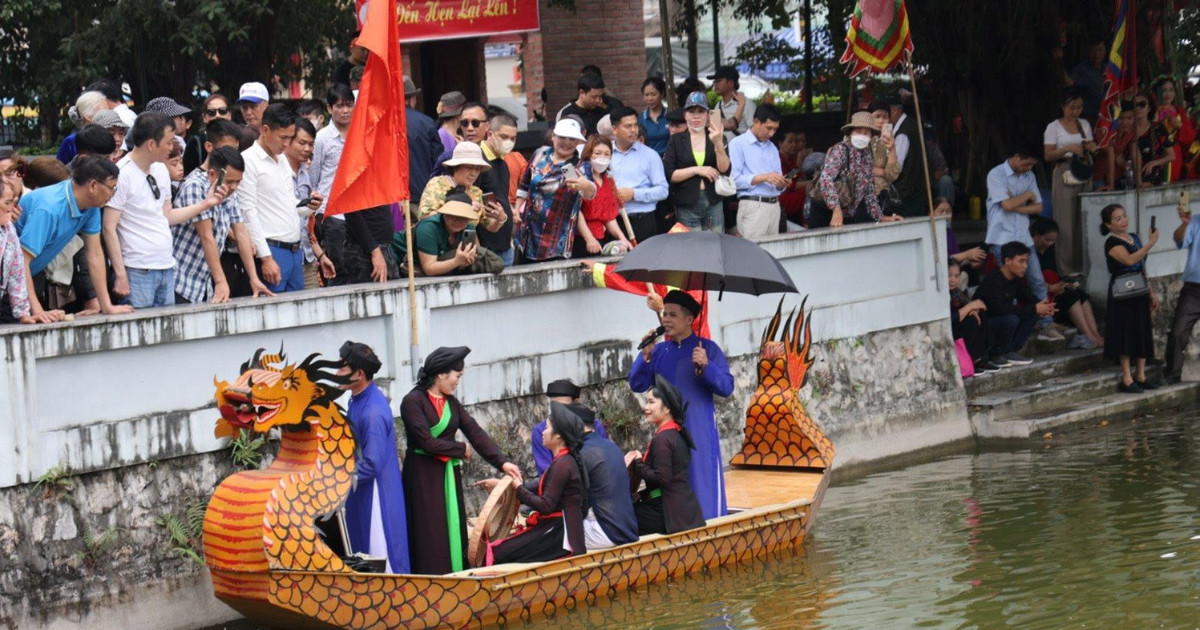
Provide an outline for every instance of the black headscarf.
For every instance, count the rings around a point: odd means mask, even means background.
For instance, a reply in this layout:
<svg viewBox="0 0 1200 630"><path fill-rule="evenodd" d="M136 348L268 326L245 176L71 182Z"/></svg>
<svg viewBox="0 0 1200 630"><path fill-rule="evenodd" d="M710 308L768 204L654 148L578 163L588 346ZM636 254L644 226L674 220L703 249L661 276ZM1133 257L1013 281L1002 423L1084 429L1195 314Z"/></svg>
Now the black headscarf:
<svg viewBox="0 0 1200 630"><path fill-rule="evenodd" d="M432 385L436 376L452 371L462 371L465 366L465 358L471 351L469 347L462 346L458 347L439 347L428 355L418 373L417 388L426 389Z"/></svg>
<svg viewBox="0 0 1200 630"><path fill-rule="evenodd" d="M695 445L685 425L686 414L688 406L680 391L662 375L655 375L655 384L652 391L655 397L659 399L667 409L672 418L680 427L680 432L690 449L694 449Z"/></svg>
<svg viewBox="0 0 1200 630"><path fill-rule="evenodd" d="M563 440L571 456L575 461L580 473L583 487L583 513L586 517L588 509L588 501L590 482L587 469L583 462L580 451L585 437L584 423L571 406L552 401L549 421L552 432L557 433Z"/></svg>
<svg viewBox="0 0 1200 630"><path fill-rule="evenodd" d="M381 362L373 350L365 344L351 341L346 341L340 348L339 355L343 363L354 369L362 370L368 380L372 379L382 366Z"/></svg>

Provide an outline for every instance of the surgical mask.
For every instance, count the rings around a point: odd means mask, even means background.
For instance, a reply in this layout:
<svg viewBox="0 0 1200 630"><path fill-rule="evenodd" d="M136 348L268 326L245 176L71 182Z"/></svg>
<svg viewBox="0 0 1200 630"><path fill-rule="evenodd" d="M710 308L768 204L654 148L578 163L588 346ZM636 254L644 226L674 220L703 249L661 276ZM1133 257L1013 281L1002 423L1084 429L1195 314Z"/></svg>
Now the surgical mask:
<svg viewBox="0 0 1200 630"><path fill-rule="evenodd" d="M497 152L502 156L511 153L515 146L515 140L498 140L494 145Z"/></svg>
<svg viewBox="0 0 1200 630"><path fill-rule="evenodd" d="M850 136L851 145L857 149L864 149L868 147L870 143L870 136L856 134Z"/></svg>
<svg viewBox="0 0 1200 630"><path fill-rule="evenodd" d="M705 125L698 125L696 126L688 125L688 129L691 131L696 132L702 131L705 129Z"/></svg>
<svg viewBox="0 0 1200 630"><path fill-rule="evenodd" d="M592 170L598 173L604 173L608 168L611 162L611 158L601 157L596 157L591 160Z"/></svg>

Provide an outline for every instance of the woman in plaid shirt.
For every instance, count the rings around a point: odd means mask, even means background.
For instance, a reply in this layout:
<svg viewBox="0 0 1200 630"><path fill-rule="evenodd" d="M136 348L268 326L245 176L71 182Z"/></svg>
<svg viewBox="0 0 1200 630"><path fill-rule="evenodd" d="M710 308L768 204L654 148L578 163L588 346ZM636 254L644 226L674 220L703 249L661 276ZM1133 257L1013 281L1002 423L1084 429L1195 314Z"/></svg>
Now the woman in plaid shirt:
<svg viewBox="0 0 1200 630"><path fill-rule="evenodd" d="M577 218L583 199L594 199L597 189L591 178L591 164L578 161L576 149L585 139L579 121L565 117L557 123L554 129L551 146L539 149L532 158L518 186L518 205L514 212L514 219L518 221L516 243L526 261L537 262L571 257ZM568 167L574 168L578 176L571 178L564 176Z"/></svg>

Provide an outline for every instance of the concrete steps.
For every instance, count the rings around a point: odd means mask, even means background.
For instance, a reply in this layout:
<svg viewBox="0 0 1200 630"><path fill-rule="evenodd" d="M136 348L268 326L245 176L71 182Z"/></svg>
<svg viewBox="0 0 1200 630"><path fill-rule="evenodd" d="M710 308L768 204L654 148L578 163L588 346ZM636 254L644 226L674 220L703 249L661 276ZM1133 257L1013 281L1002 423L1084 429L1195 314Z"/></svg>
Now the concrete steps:
<svg viewBox="0 0 1200 630"><path fill-rule="evenodd" d="M969 417L975 435L980 439L1027 439L1041 436L1046 432L1090 424L1109 419L1117 420L1161 408L1200 401L1200 383L1184 383L1134 395L1116 392L1120 370L1103 359L1101 350L1075 350L1040 356L1031 356L1033 363L969 379L966 385ZM1147 370L1149 379L1161 378L1161 368L1153 367Z"/></svg>

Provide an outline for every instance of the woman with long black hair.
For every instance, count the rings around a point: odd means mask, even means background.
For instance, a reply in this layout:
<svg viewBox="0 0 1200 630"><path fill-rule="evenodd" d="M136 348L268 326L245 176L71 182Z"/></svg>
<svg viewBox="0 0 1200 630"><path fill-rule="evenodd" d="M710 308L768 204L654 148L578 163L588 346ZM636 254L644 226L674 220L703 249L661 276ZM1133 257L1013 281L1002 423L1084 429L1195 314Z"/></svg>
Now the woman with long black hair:
<svg viewBox="0 0 1200 630"><path fill-rule="evenodd" d="M552 401L550 417L543 434L543 443L554 455L554 459L540 479L529 481L516 489L520 502L534 510L523 529L512 535L489 545L488 565L518 562L543 562L571 555L587 554L583 521L586 515L589 480L580 452L585 436L584 422L564 404ZM487 479L476 484L490 491L499 480Z"/></svg>
<svg viewBox="0 0 1200 630"><path fill-rule="evenodd" d="M640 536L654 533L669 534L704 526L705 522L700 505L692 489L689 479L690 452L695 446L686 428L677 421L686 417L687 406L679 390L659 374L655 379L655 385L647 395L643 416L656 427L654 436L645 452L631 451L626 456L627 464L632 463L637 473L647 484L634 506Z"/></svg>
<svg viewBox="0 0 1200 630"><path fill-rule="evenodd" d="M465 551L467 543L466 515L463 501L461 464L476 452L495 468L521 481L520 469L506 459L484 429L478 425L454 395L465 367L465 358L470 351L467 347L440 347L428 356L420 370L417 384L404 398L401 405L401 416L404 423L407 447L402 474L408 519L408 533L412 572L416 574L446 574L467 568ZM454 437L460 429L468 442L455 441Z"/></svg>

